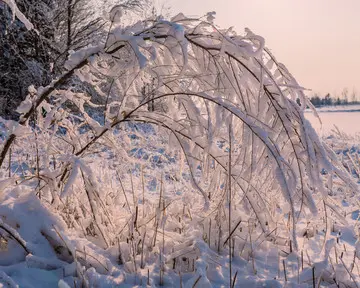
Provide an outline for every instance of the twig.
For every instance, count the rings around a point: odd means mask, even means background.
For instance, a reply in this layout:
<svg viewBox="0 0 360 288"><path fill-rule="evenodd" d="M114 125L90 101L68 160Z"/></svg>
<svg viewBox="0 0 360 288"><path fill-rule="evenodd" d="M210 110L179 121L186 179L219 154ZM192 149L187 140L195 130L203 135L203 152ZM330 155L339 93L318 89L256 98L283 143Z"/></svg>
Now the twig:
<svg viewBox="0 0 360 288"><path fill-rule="evenodd" d="M201 274L196 280L193 285L192 288L193 288L197 285L200 280L202 276Z"/></svg>
<svg viewBox="0 0 360 288"><path fill-rule="evenodd" d="M13 229L13 228L6 224L1 221L3 220L0 220L0 228L7 232L14 240L16 240L25 251L28 255L29 254L31 253L29 249L26 247L26 243L17 232L17 231Z"/></svg>

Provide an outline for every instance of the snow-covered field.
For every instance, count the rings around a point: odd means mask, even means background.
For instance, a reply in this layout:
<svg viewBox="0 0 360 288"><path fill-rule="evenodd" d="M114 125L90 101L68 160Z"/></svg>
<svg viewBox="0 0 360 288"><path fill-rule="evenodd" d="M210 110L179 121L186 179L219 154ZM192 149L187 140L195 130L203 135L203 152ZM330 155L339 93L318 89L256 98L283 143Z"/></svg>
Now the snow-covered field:
<svg viewBox="0 0 360 288"><path fill-rule="evenodd" d="M179 155L169 155L163 147L150 145L155 131L150 125L134 127L130 125L125 135L115 133L117 139L133 147L128 153L127 162L136 164L127 175L121 175L122 185L113 170L95 156L89 167L93 172L87 171L83 165L84 173L93 173L92 177L98 181L92 193L99 193L106 208L98 207L101 219L109 217L107 221L114 222L109 226L99 223L102 228L89 226L85 232L81 226L91 224L91 219L76 220L92 213L78 210L83 200L70 196L62 211L55 211L45 199L39 199L31 190L37 186L37 180L10 190L5 188L11 184L7 179L1 182L2 191L0 213L7 224L0 222L2 229L15 236L3 240L0 249L0 282L6 287L84 287L191 287L228 287L229 269L229 257L224 245L228 236L221 234L221 228L209 212L202 211L202 196L195 193L191 196L187 181L189 171L184 167L179 171L176 164ZM356 282L360 279L358 257L359 209L360 197L335 179L328 200L326 218L307 215L299 216L297 227L298 251L294 251L290 240L273 230L267 235L260 232L257 222L246 218L247 210L242 207L234 207L234 226L237 230L233 248L232 269L236 276L235 287L313 287L314 283L316 287L358 287ZM360 164L359 159L360 147L350 135L351 141L333 135L325 140L340 161L353 176L355 181L359 181ZM12 173L18 173L21 180L28 172L29 166L18 166L23 155L14 153ZM280 217L276 219L278 227L288 227L289 219ZM277 208L286 214L290 207L279 199ZM103 151L101 157L111 162L111 151ZM82 181L75 181L73 190L81 189ZM125 235L116 236L113 231L126 231ZM111 237L118 239L118 243L106 243ZM106 233L104 238L96 236L98 230ZM321 198L318 194L315 201L321 203ZM181 180L174 183L169 177ZM215 193L221 195L222 187ZM341 203L340 207L335 208L335 203ZM132 212L136 209L136 221ZM273 234L275 240L269 241ZM42 197L49 197L45 192ZM350 117L349 113L342 113Z"/></svg>
<svg viewBox="0 0 360 288"><path fill-rule="evenodd" d="M333 133L338 130L345 134L354 135L360 135L360 106L356 105L352 106L345 106L325 107L317 109L320 118L322 122L322 124L312 112L308 111L305 114L306 118L310 121L313 126L318 133L323 136L326 136Z"/></svg>

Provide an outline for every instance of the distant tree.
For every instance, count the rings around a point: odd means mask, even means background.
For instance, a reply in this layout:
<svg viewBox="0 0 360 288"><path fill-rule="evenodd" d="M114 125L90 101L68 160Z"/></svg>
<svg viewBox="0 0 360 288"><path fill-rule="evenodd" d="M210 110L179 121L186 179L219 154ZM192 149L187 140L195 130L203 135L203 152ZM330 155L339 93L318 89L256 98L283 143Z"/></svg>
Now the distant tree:
<svg viewBox="0 0 360 288"><path fill-rule="evenodd" d="M358 100L357 102L357 93L355 88L354 88L351 94L351 100L352 104L357 104Z"/></svg>
<svg viewBox="0 0 360 288"><path fill-rule="evenodd" d="M331 102L333 102L331 97L329 93L325 96L324 101L324 105L329 106L330 106L334 103Z"/></svg>
<svg viewBox="0 0 360 288"><path fill-rule="evenodd" d="M312 104L316 107L318 107L322 105L322 102L319 96L317 95L315 95L311 97L310 100Z"/></svg>
<svg viewBox="0 0 360 288"><path fill-rule="evenodd" d="M333 104L337 105L341 105L342 103L341 104L341 99L338 97L337 96L335 103Z"/></svg>
<svg viewBox="0 0 360 288"><path fill-rule="evenodd" d="M347 105L348 103L348 88L344 88L341 94L342 94L342 103L343 105Z"/></svg>

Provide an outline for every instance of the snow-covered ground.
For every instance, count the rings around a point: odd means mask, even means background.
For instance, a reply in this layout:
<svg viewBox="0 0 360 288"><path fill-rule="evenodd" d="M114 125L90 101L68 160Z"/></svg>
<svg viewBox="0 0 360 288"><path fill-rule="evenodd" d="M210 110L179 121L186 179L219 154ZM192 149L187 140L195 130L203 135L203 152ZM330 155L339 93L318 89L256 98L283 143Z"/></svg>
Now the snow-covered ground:
<svg viewBox="0 0 360 288"><path fill-rule="evenodd" d="M344 133L351 135L360 135L360 105L355 105L353 106L340 106L326 107L318 108L317 111L322 122L322 124L312 112L308 111L305 114L306 118L310 121L312 125L319 134L323 136L326 136L334 133L333 130L338 130Z"/></svg>
<svg viewBox="0 0 360 288"><path fill-rule="evenodd" d="M141 138L154 133L150 126L139 126L136 130L131 125L128 137L134 147L129 153L129 159L148 160L150 165L145 171L146 192L145 207L142 198L141 168L137 167L132 171L138 205L133 202L129 175L122 175L125 191L110 196L106 191L120 185L115 176L104 175L111 173L105 165L94 171L95 178L114 178L109 184L100 182L103 191L99 191L104 199L114 225L119 229L128 225L129 238L107 248L99 237L84 237L81 227L68 229L67 224L74 220L70 214L66 218L57 216L57 212L36 196L30 188L5 189L12 183L1 182L2 193L0 213L11 226L0 221L0 225L16 236L18 232L24 240L23 247L11 238L1 243L0 252L0 287L79 287L85 278L87 287L159 287L162 280L164 287L228 287L229 269L229 259L227 249L218 245L219 236L226 242L226 235L222 236L218 226L206 217L201 208L199 195L184 195L185 183L174 185L166 180L162 183L149 175L148 169L170 172L176 157L167 155L165 150L158 147L138 148ZM313 280L320 287L356 287L352 278L358 279L359 271L357 253L359 253L357 241L358 236L359 196L344 193L348 188L334 181L331 202L341 203L341 212L333 210L329 201L327 219L301 216L297 224L299 251L292 251L291 242L277 234L276 244L266 240L270 235L259 234L259 227L255 222L241 221L247 212L240 208L233 212L240 220L234 223L239 230L234 242L236 251L232 260L233 276L236 272L236 287L313 287ZM335 135L325 140L357 182L359 180L360 164L359 160L360 146ZM139 228L126 224L135 221L126 209L132 209L139 206ZM168 207L166 214L156 207L162 196L165 202L160 207ZM157 245L150 244L155 240L154 225L159 225ZM284 202L278 202L278 209L285 211L290 208ZM129 195L130 206L125 206L122 193ZM289 226L288 220L279 218L279 226ZM165 195L159 195L159 184L164 185ZM14 173L28 167L12 167ZM145 242L145 252L138 252L133 256L134 250L142 251ZM73 210L71 202L64 209ZM322 201L320 197L315 196L316 201Z"/></svg>
<svg viewBox="0 0 360 288"><path fill-rule="evenodd" d="M360 105L337 105L333 106L324 106L316 108L317 111L322 113L323 112L360 112ZM311 110L307 110L308 113Z"/></svg>

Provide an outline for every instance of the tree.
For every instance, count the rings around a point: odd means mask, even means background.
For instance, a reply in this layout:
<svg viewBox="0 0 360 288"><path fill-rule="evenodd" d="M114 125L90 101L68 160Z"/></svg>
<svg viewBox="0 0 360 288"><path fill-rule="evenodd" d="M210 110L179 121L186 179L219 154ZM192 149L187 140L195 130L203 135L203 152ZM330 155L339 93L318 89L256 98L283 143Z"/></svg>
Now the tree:
<svg viewBox="0 0 360 288"><path fill-rule="evenodd" d="M312 104L316 107L318 107L322 105L320 97L317 95L313 95L315 96L312 96L310 100Z"/></svg>
<svg viewBox="0 0 360 288"><path fill-rule="evenodd" d="M236 281L231 269L234 239L249 239L251 247L267 242L275 247L281 243L291 251L298 249L297 240L304 235L297 222L321 214L320 222L333 212L340 219L339 207L326 202L333 180L346 182L347 190L356 191L356 186L334 155L333 151L322 142L304 117L304 110L311 104L294 78L266 47L263 38L246 29L246 35L237 35L233 30L219 30L213 23L213 13L208 13L206 18L192 19L180 14L170 20L144 21L125 28L115 24L98 44L85 47L71 54L65 64L64 72L48 86L33 93L18 107L22 114L17 124L6 122L6 137L0 153L0 167L12 165L12 151L17 151L30 168L21 175L4 170L3 194L5 199L16 199L20 191L28 192L16 203L36 204L40 215L51 212L62 218L61 226L45 220L29 233L14 233L6 227L17 220L14 215L5 227L21 247L29 264L50 268L71 264L74 283L79 282L79 286L96 287L103 278L107 285L126 285L138 281L139 269L144 269L147 261L154 261L158 274L147 279L164 286L164 273L176 266L180 271L189 273L189 263L193 261L194 286L209 283L204 262L214 253L210 235L218 235L217 251L228 248L229 273L228 286ZM81 80L95 86L106 105L98 105L80 87L63 89L63 84L75 74ZM39 244L47 241L55 250L50 259L33 256ZM159 193L154 198L146 179L153 176ZM35 129L26 126L30 118L43 109L38 115ZM101 116L90 113L93 106L102 109ZM171 194L180 182L182 195ZM36 157L27 159L23 155L36 150ZM76 111L65 108L68 101L77 107ZM211 269L218 267L217 261L207 261ZM160 100L168 109L155 109ZM278 219L287 219L287 224L280 226ZM237 229L242 222L247 223L246 229ZM154 151L145 157L143 149ZM135 152L141 157L131 158ZM124 277L131 273L136 277Z"/></svg>
<svg viewBox="0 0 360 288"><path fill-rule="evenodd" d="M357 104L358 100L357 96L357 92L355 88L354 88L351 95L351 101L353 104Z"/></svg>
<svg viewBox="0 0 360 288"><path fill-rule="evenodd" d="M50 64L52 59L50 55L51 47L49 43L54 36L51 24L48 14L51 9L51 4L39 0L27 1L21 0L17 2L19 8L32 23L39 33L27 30L24 24L17 19L13 21L12 16L12 12L7 5L0 6L0 55L2 55L0 59L0 97L1 101L0 115L7 118L16 118L16 114L14 110L25 97L28 92L29 85L41 86L45 86L51 81L51 73Z"/></svg>
<svg viewBox="0 0 360 288"><path fill-rule="evenodd" d="M347 105L348 103L348 89L346 88L344 88L341 94L342 94L342 103L343 105Z"/></svg>
<svg viewBox="0 0 360 288"><path fill-rule="evenodd" d="M68 55L69 51L73 50L77 50L89 45L93 44L104 38L111 22L119 20L126 12L131 11L142 10L145 0L124 0L118 1L114 14L110 14L110 19L104 19L100 10L107 6L105 4L105 0L96 3L85 0L61 0L56 2L56 5L53 17L56 29L56 43L60 53L55 61L55 65L58 69L62 67Z"/></svg>
<svg viewBox="0 0 360 288"><path fill-rule="evenodd" d="M332 99L329 93L325 96L324 101L324 105L329 106L330 106L334 103L332 103Z"/></svg>
<svg viewBox="0 0 360 288"><path fill-rule="evenodd" d="M1 102L0 115L9 118L15 118L19 115L14 110L25 97L30 85L37 87L45 86L50 82L54 75L61 73L64 62L68 55L70 50L76 50L90 44L96 43L104 35L114 19L104 20L94 8L91 2L83 0L63 0L59 1L47 0L16 0L18 11L28 18L36 30L28 31L24 25L17 19L12 21L12 12L6 4L0 6L0 54L5 56L0 58L0 96ZM119 12L112 16L118 19L120 12L131 11L142 8L143 0L127 0L121 2L117 7ZM71 86L71 81L79 82L72 78L66 85ZM89 84L82 89L90 89ZM93 90L92 94L96 94Z"/></svg>

